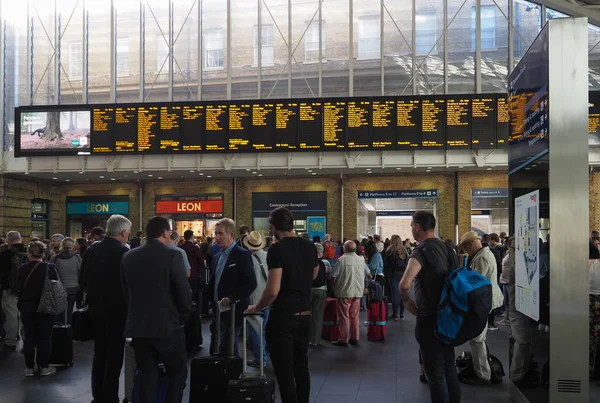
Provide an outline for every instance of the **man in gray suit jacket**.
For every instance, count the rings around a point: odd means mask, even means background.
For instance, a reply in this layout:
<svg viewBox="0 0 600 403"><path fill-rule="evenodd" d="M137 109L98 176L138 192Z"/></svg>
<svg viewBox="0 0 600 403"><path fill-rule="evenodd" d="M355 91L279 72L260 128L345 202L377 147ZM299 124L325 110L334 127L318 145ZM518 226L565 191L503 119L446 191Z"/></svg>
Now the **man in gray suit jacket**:
<svg viewBox="0 0 600 403"><path fill-rule="evenodd" d="M192 301L190 287L185 273L183 255L167 247L170 240L170 225L164 217L153 217L146 223L146 244L128 252L122 259L121 270L125 295L128 302L128 314L124 336L131 337L136 357L136 362L139 374L140 401L147 402L155 401L158 381L158 364L163 362L168 377L167 402L181 402L187 376L185 332L183 327L190 313Z"/></svg>

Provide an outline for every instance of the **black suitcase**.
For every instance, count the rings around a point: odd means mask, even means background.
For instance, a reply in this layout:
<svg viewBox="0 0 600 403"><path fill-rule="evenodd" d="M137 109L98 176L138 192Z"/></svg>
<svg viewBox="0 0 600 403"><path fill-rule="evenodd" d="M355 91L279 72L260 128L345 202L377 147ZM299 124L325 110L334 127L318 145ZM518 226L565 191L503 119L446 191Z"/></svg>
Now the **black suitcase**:
<svg viewBox="0 0 600 403"><path fill-rule="evenodd" d="M73 334L71 325L54 324L52 335L52 348L49 362L50 366L59 367L69 367L73 366ZM65 323L67 323L67 314L65 310Z"/></svg>
<svg viewBox="0 0 600 403"><path fill-rule="evenodd" d="M244 344L242 357L243 361L243 371L239 379L230 380L228 385L227 396L227 403L247 403L251 402L262 403L271 403L275 402L275 384L274 380L266 378L264 374L264 361L263 363L264 354L263 313L245 314L243 326L243 340L247 339L246 335L247 319L248 316L255 315L260 317L260 332L261 338L259 355L260 369L260 376L252 376L247 373L246 363L247 361L246 345Z"/></svg>
<svg viewBox="0 0 600 403"><path fill-rule="evenodd" d="M192 313L189 318L184 328L186 340L186 348L188 352L192 352L198 349L202 346L203 342L202 328L201 317L201 313L199 310L199 305L194 305L192 311Z"/></svg>
<svg viewBox="0 0 600 403"><path fill-rule="evenodd" d="M239 378L242 372L243 362L242 358L234 356L235 331L235 302L231 306L231 330L229 352L229 356L217 355L197 358L192 360L190 364L190 403L223 402L225 401L227 394L229 380ZM213 310L216 316L215 343L215 350L218 351L220 327L220 315L219 308L215 307Z"/></svg>

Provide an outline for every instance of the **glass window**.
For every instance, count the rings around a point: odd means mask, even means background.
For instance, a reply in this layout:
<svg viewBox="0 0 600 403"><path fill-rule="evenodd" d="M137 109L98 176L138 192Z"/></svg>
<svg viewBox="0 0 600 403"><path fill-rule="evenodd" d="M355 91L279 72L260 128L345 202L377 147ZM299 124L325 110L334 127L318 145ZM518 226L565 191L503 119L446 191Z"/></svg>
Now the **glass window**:
<svg viewBox="0 0 600 403"><path fill-rule="evenodd" d="M481 50L491 50L496 48L496 5L487 5L485 6L481 6ZM476 49L476 8L472 8L472 35L471 41L472 45L472 49Z"/></svg>
<svg viewBox="0 0 600 403"><path fill-rule="evenodd" d="M359 31L358 54L358 58L380 58L380 34L381 30L380 23L380 17L378 16L365 16L359 17Z"/></svg>
<svg viewBox="0 0 600 403"><path fill-rule="evenodd" d="M546 18L547 20L559 18L568 18L569 16L565 14L558 11L554 10L550 8L546 8Z"/></svg>
<svg viewBox="0 0 600 403"><path fill-rule="evenodd" d="M437 35L436 10L421 10L416 15L416 50L417 54L429 54L429 53L433 54L437 53Z"/></svg>
<svg viewBox="0 0 600 403"><path fill-rule="evenodd" d="M514 44L513 48L514 56L514 67L515 67L534 41L541 29L541 21L542 17L540 5L523 0L514 0L514 17L512 21L512 25L514 30Z"/></svg>
<svg viewBox="0 0 600 403"><path fill-rule="evenodd" d="M116 101L120 103L131 102L138 102L140 97L138 89L140 85L140 9L139 2L138 4L122 1L115 3L117 16L116 29L119 36L122 39L128 38L127 45L128 54L127 59L127 65L128 73L122 73L117 75ZM154 79L147 78L149 81Z"/></svg>
<svg viewBox="0 0 600 403"><path fill-rule="evenodd" d="M169 68L167 58L169 54L169 48L167 43L161 34L156 39L157 48L156 69L157 74L168 74Z"/></svg>
<svg viewBox="0 0 600 403"><path fill-rule="evenodd" d="M83 59L83 46L82 42L73 42L69 44L69 79L82 79Z"/></svg>
<svg viewBox="0 0 600 403"><path fill-rule="evenodd" d="M222 29L218 28L204 31L205 68L221 68L224 66L223 61L223 42L224 38Z"/></svg>
<svg viewBox="0 0 600 403"><path fill-rule="evenodd" d="M273 40L273 24L262 25L261 46L261 61L262 65L271 65L274 63ZM258 65L258 26L254 26L254 65Z"/></svg>
<svg viewBox="0 0 600 403"><path fill-rule="evenodd" d="M129 75L129 38L117 38L117 76Z"/></svg>
<svg viewBox="0 0 600 403"><path fill-rule="evenodd" d="M413 24L412 13L412 2L408 1L401 2L392 0L385 0L384 18L383 22L384 30L384 38L383 36L384 47L383 51L384 55L384 95L408 95L412 94L412 31Z"/></svg>
<svg viewBox="0 0 600 403"><path fill-rule="evenodd" d="M305 36L305 61L319 61L319 28L318 21L311 24L309 20L306 23L307 28ZM322 21L322 57L324 61L326 58L325 50L326 50L326 29L325 21Z"/></svg>

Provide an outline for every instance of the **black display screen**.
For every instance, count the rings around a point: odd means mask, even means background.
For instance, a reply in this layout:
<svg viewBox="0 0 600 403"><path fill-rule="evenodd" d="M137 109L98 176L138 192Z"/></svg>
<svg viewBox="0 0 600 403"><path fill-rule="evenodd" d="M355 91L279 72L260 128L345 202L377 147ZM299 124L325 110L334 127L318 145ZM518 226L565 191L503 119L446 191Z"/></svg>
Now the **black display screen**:
<svg viewBox="0 0 600 403"><path fill-rule="evenodd" d="M473 95L471 102L471 120L472 142L472 148L477 149L496 148L496 97L492 94L488 95Z"/></svg>
<svg viewBox="0 0 600 403"><path fill-rule="evenodd" d="M370 130L371 128L371 101L367 99L356 99L347 101L347 145L349 149L367 149L371 147L372 142Z"/></svg>
<svg viewBox="0 0 600 403"><path fill-rule="evenodd" d="M323 102L319 101L313 101L309 102L299 102L298 125L298 133L300 149L303 150L320 150L322 146L323 120Z"/></svg>
<svg viewBox="0 0 600 403"><path fill-rule="evenodd" d="M229 106L229 111L228 115L229 119L229 131L228 135L229 143L229 151L247 151L252 148L250 136L250 131L252 119L251 112L252 114L250 103L231 103Z"/></svg>
<svg viewBox="0 0 600 403"><path fill-rule="evenodd" d="M396 120L396 99L372 99L372 149L392 150L396 150L396 133L397 129Z"/></svg>
<svg viewBox="0 0 600 403"><path fill-rule="evenodd" d="M252 148L257 151L268 151L273 150L275 143L275 103L271 102L254 102L251 106L251 132Z"/></svg>
<svg viewBox="0 0 600 403"><path fill-rule="evenodd" d="M397 117L396 115L397 135L397 149L400 150L421 148L420 122L422 113L422 103L420 99L404 99L397 101L396 105Z"/></svg>
<svg viewBox="0 0 600 403"><path fill-rule="evenodd" d="M323 103L323 147L325 150L330 149L341 149L345 148L346 144L347 106L346 101L342 100L325 100Z"/></svg>
<svg viewBox="0 0 600 403"><path fill-rule="evenodd" d="M496 128L497 138L497 148L502 148L506 149L508 145L509 126L510 120L507 97L503 94L502 96L498 95L496 105L496 110L497 124Z"/></svg>
<svg viewBox="0 0 600 403"><path fill-rule="evenodd" d="M205 108L205 150L208 151L221 152L227 150L228 140L228 129L229 125L227 104L223 103L219 103L215 104L207 104Z"/></svg>
<svg viewBox="0 0 600 403"><path fill-rule="evenodd" d="M158 146L161 153L166 152L177 152L182 151L180 137L182 117L182 105L174 105L160 106L159 119L160 124L157 139Z"/></svg>
<svg viewBox="0 0 600 403"><path fill-rule="evenodd" d="M115 143L114 148L116 153L138 153L138 126L137 122L138 116L138 108L135 106L115 106L114 135L114 139Z"/></svg>
<svg viewBox="0 0 600 403"><path fill-rule="evenodd" d="M446 96L446 144L449 149L456 148L467 148L471 147L470 117L471 111L471 100L469 96L465 95L459 95L455 96Z"/></svg>
<svg viewBox="0 0 600 403"><path fill-rule="evenodd" d="M99 106L93 108L92 113L91 149L93 154L112 154L115 150L114 132L115 110L114 106Z"/></svg>
<svg viewBox="0 0 600 403"><path fill-rule="evenodd" d="M275 150L282 151L290 151L297 150L299 147L298 135L299 121L299 104L296 102L285 101L283 102L275 101Z"/></svg>
<svg viewBox="0 0 600 403"><path fill-rule="evenodd" d="M422 109L421 124L422 146L424 148L443 148L445 144L445 129L446 111L445 98L441 96L430 96L426 97L422 97Z"/></svg>
<svg viewBox="0 0 600 403"><path fill-rule="evenodd" d="M182 105L182 116L180 132L180 138L181 148L183 152L199 152L205 150L205 139L204 132L206 123L205 122L205 105L195 104L188 104L186 105Z"/></svg>

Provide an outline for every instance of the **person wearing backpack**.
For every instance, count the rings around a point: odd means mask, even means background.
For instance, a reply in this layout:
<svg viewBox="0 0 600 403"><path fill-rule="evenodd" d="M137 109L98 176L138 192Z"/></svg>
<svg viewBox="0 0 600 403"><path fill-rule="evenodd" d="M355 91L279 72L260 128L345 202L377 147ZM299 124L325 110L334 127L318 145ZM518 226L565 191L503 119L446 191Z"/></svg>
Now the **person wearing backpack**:
<svg viewBox="0 0 600 403"><path fill-rule="evenodd" d="M398 320L398 309L400 306L400 317L403 321L405 318L404 314L405 308L400 299L399 290L399 283L405 271L408 260L408 256L406 250L402 244L400 236L396 235L392 235L389 245L385 252L384 265L384 275L387 284L390 284L391 294L391 298L393 313L390 318L394 320Z"/></svg>
<svg viewBox="0 0 600 403"><path fill-rule="evenodd" d="M18 295L17 278L20 266L28 262L27 255L27 249L22 241L21 234L16 231L11 231L7 233L7 241L9 248L0 255L0 283L2 290L2 308L5 318L5 322L4 326L6 335L4 345L4 349L10 351L14 351L19 337L18 314L17 301L18 303Z"/></svg>
<svg viewBox="0 0 600 403"><path fill-rule="evenodd" d="M323 255L323 259L324 259L328 260L331 265L333 266L336 253L336 246L335 244L331 239L330 233L325 235L325 240L323 243L323 249L324 247Z"/></svg>
<svg viewBox="0 0 600 403"><path fill-rule="evenodd" d="M414 250L400 283L400 293L406 309L412 314L417 316L415 336L420 348L424 371L429 385L432 403L459 403L461 398L460 385L455 364L455 354L453 345L443 343L435 337L434 331L437 321L438 305L441 299L446 277L452 260L448 255L449 249L434 233L436 222L435 218L431 212L423 211L418 211L412 216L411 227L413 237L419 242L419 246ZM411 289L414 282L414 301L411 296ZM431 264L432 260L436 260L436 264Z"/></svg>
<svg viewBox="0 0 600 403"><path fill-rule="evenodd" d="M64 312L57 315L56 322L66 325L71 325L72 321L73 309L77 295L79 291L79 279L82 262L82 258L77 254L72 251L75 242L72 238L68 237L61 241L59 253L51 257L50 262L56 265L61 279L67 291L68 299L67 315L66 319L67 323L65 323L65 316Z"/></svg>
<svg viewBox="0 0 600 403"><path fill-rule="evenodd" d="M497 266L496 258L487 245L483 246L481 239L474 230L464 233L460 240L459 249L469 254L470 269L484 276L491 282L492 288L492 310L502 306L504 297L498 285ZM486 385L490 384L491 376L491 370L488 359L488 355L486 345L486 339L488 328L492 329L489 324L480 335L470 341L472 359L476 377L463 379L462 382L473 385Z"/></svg>

